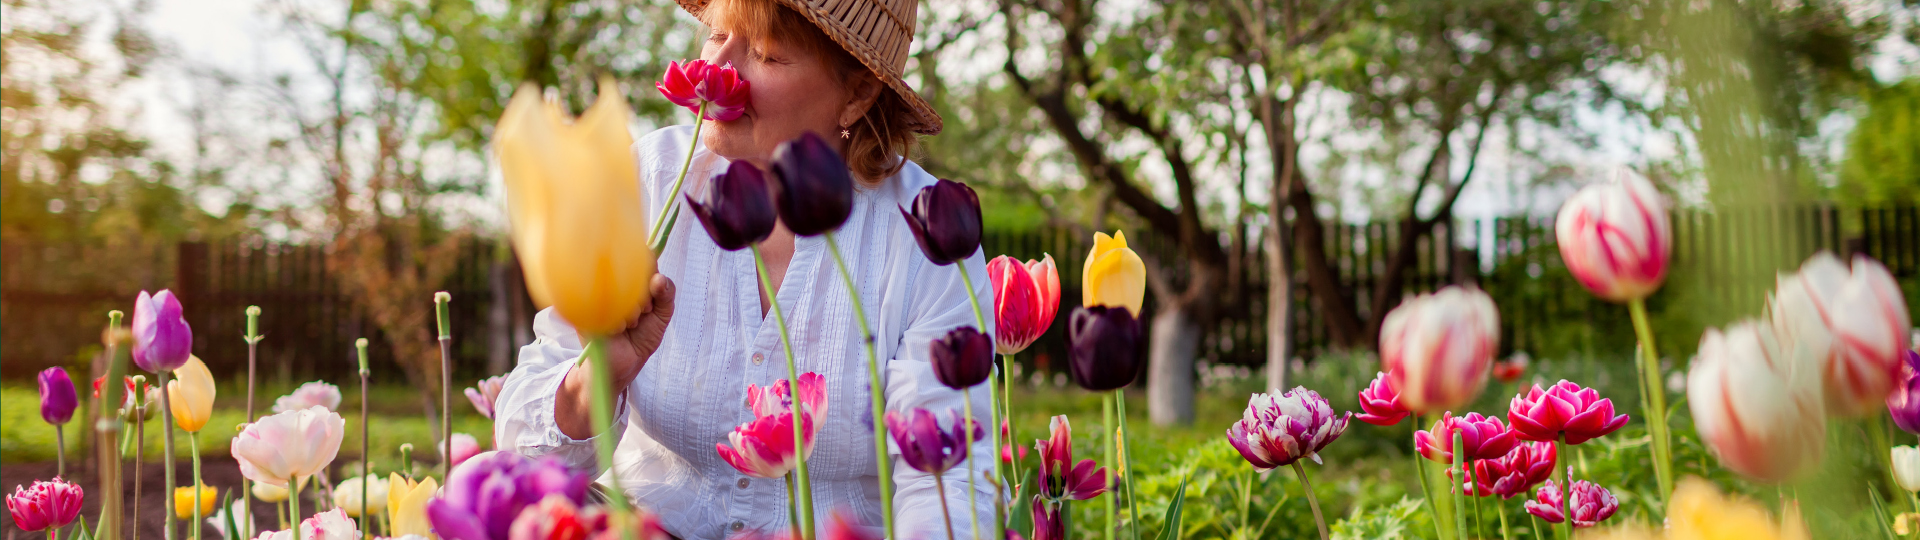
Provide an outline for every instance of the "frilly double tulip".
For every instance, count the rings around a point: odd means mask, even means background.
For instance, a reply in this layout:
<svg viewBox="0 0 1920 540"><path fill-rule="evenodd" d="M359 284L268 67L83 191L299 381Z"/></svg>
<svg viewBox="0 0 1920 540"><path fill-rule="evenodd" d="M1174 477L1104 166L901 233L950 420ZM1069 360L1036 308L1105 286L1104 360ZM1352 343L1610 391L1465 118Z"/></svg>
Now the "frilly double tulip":
<svg viewBox="0 0 1920 540"><path fill-rule="evenodd" d="M1429 429L1415 432L1416 451L1430 460L1450 464L1455 461L1454 435L1457 431L1462 437L1462 450L1464 461L1502 458L1520 442L1514 432L1503 425L1499 418L1472 413L1460 418L1447 413Z"/></svg>
<svg viewBox="0 0 1920 540"><path fill-rule="evenodd" d="M156 373L175 370L187 362L191 354L192 332L183 315L183 308L175 295L169 290L162 290L155 295L143 290L138 295L130 326L133 340L132 357L135 364L148 372Z"/></svg>
<svg viewBox="0 0 1920 540"><path fill-rule="evenodd" d="M464 394L480 414L489 419L494 419L494 404L504 385L505 376L495 376L478 381L475 387L466 388Z"/></svg>
<svg viewBox="0 0 1920 540"><path fill-rule="evenodd" d="M552 305L559 315L586 336L606 336L624 328L627 319L649 300L648 284L654 272L655 254L647 246L646 200L635 179L638 174L627 124L631 114L612 79L602 78L598 100L577 119L569 119L559 104L542 100L537 86L525 85L517 91L500 119L492 142L506 186L511 240L522 265L530 294L539 305Z"/></svg>
<svg viewBox="0 0 1920 540"><path fill-rule="evenodd" d="M431 534L431 525L427 515L427 506L434 497L439 487L438 481L430 476L417 482L395 473L390 473L387 484L386 514L390 522L391 531L395 536Z"/></svg>
<svg viewBox="0 0 1920 540"><path fill-rule="evenodd" d="M189 361L174 372L177 378L168 382L169 409L177 426L190 433L198 432L203 428L211 417L216 391L215 381L205 363L196 357L190 357Z"/></svg>
<svg viewBox="0 0 1920 540"><path fill-rule="evenodd" d="M940 382L950 388L964 390L984 382L992 371L995 345L990 337L970 325L957 328L930 343L930 358L934 373Z"/></svg>
<svg viewBox="0 0 1920 540"><path fill-rule="evenodd" d="M1907 351L1893 390L1886 399L1886 405L1890 416L1898 428L1909 433L1920 434L1920 352Z"/></svg>
<svg viewBox="0 0 1920 540"><path fill-rule="evenodd" d="M723 460L743 474L759 478L780 478L791 472L812 448L817 427L811 415L801 414L799 420L806 439L801 449L796 449L793 426L796 418L794 413L782 413L776 415L764 416L737 427L729 434L729 443L716 443L716 449Z"/></svg>
<svg viewBox="0 0 1920 540"><path fill-rule="evenodd" d="M940 178L932 185L922 188L913 200L911 209L899 208L922 251L935 265L943 266L964 260L979 250L982 234L982 221L979 197L967 184Z"/></svg>
<svg viewBox="0 0 1920 540"><path fill-rule="evenodd" d="M1826 425L1820 378L1816 359L1784 349L1768 325L1745 320L1723 330L1709 329L1704 335L1687 379L1688 401L1697 431L1705 445L1730 469L1763 481L1783 481L1817 463L1824 448Z"/></svg>
<svg viewBox="0 0 1920 540"><path fill-rule="evenodd" d="M16 486L16 491L5 496L5 503L15 526L24 531L31 532L64 527L77 519L84 497L84 489L80 486L57 477L49 481L36 481L26 487Z"/></svg>
<svg viewBox="0 0 1920 540"><path fill-rule="evenodd" d="M1884 265L1860 255L1853 259L1851 269L1831 253L1822 252L1807 260L1796 274L1780 276L1768 309L1773 327L1782 344L1798 354L1812 354L1819 359L1829 413L1855 416L1871 412L1895 388L1904 353L1909 352L1912 322L1900 287Z"/></svg>
<svg viewBox="0 0 1920 540"><path fill-rule="evenodd" d="M706 109L703 118L716 121L731 121L741 116L749 100L749 83L740 77L730 63L716 66L698 58L685 63L671 62L656 88L671 102L700 115L703 101Z"/></svg>
<svg viewBox="0 0 1920 540"><path fill-rule="evenodd" d="M344 433L344 418L319 406L307 409L270 415L250 424L232 440L230 449L244 476L254 481L279 486L285 486L323 471L336 458Z"/></svg>
<svg viewBox="0 0 1920 540"><path fill-rule="evenodd" d="M1563 441L1569 444L1580 444L1592 439L1610 434L1624 426L1630 420L1626 414L1617 415L1610 399L1600 398L1597 391L1562 379L1548 390L1535 385L1525 396L1516 396L1512 399L1507 417L1513 429L1521 439L1532 441Z"/></svg>
<svg viewBox="0 0 1920 540"><path fill-rule="evenodd" d="M1618 510L1618 501L1607 489L1588 481L1583 480L1573 482L1570 496L1565 502L1566 512L1571 514L1573 528L1584 528L1591 527L1611 517ZM1528 512L1550 523L1561 523L1567 521L1568 516L1562 514L1562 495L1558 482L1549 480L1538 488L1536 500L1526 502L1524 506Z"/></svg>
<svg viewBox="0 0 1920 540"><path fill-rule="evenodd" d="M1498 495L1505 500L1528 492L1549 478L1555 468L1557 453L1554 444L1547 442L1519 443L1502 458L1477 460L1472 464L1475 496Z"/></svg>
<svg viewBox="0 0 1920 540"><path fill-rule="evenodd" d="M1477 289L1448 286L1435 293L1418 295L1405 301L1386 316L1380 334L1380 352L1384 370L1406 409L1419 414L1435 413L1463 407L1477 397L1486 384L1493 357L1499 346L1500 331L1498 313L1490 296Z"/></svg>
<svg viewBox="0 0 1920 540"><path fill-rule="evenodd" d="M797 138L780 144L773 153L770 168L776 181L772 185L774 202L780 221L797 236L814 236L837 230L851 215L854 183L850 171L841 156L818 134L808 131Z"/></svg>
<svg viewBox="0 0 1920 540"><path fill-rule="evenodd" d="M487 452L453 468L441 495L427 503L426 513L433 531L443 540L507 540L512 522L524 509L551 495L558 495L576 504L585 503L591 479L588 475L573 473L557 460L527 458L511 452Z"/></svg>
<svg viewBox="0 0 1920 540"><path fill-rule="evenodd" d="M688 206L705 230L718 246L727 251L734 251L748 247L767 238L775 227L775 213L765 178L759 168L743 160L731 161L724 173L716 176L712 179L704 202L695 200L691 194L686 195Z"/></svg>
<svg viewBox="0 0 1920 540"><path fill-rule="evenodd" d="M1587 186L1569 198L1560 209L1554 227L1558 246L1564 263L1574 277L1596 296L1614 303L1646 298L1659 288L1667 273L1672 243L1671 228L1662 197L1646 179L1623 171L1617 181Z"/></svg>
<svg viewBox="0 0 1920 540"><path fill-rule="evenodd" d="M1911 492L1920 492L1920 449L1913 446L1895 446L1890 450L1893 473L1897 482L1901 488Z"/></svg>
<svg viewBox="0 0 1920 540"><path fill-rule="evenodd" d="M1312 390L1298 387L1279 395L1260 393L1253 394L1243 415L1227 432L1228 440L1240 454L1258 470L1264 471L1289 465L1303 458L1310 458L1316 463L1323 462L1317 453L1343 434L1352 412L1336 414L1328 401Z"/></svg>
<svg viewBox="0 0 1920 540"><path fill-rule="evenodd" d="M179 487L174 490L169 507L178 519L192 519L195 515L195 496L199 495L198 515L204 516L213 514L218 501L218 488L202 485L197 490L193 487Z"/></svg>
<svg viewBox="0 0 1920 540"><path fill-rule="evenodd" d="M1033 500L1031 515L1033 527L1033 540L1066 540L1065 522L1060 514L1060 509L1057 504L1043 500L1040 496L1036 496Z"/></svg>
<svg viewBox="0 0 1920 540"><path fill-rule="evenodd" d="M1396 424L1411 414L1401 403L1398 393L1392 388L1390 378L1383 372L1378 372L1367 388L1358 393L1358 397L1362 413L1354 417L1366 423L1382 426L1390 426Z"/></svg>
<svg viewBox="0 0 1920 540"><path fill-rule="evenodd" d="M1049 254L1038 261L1030 260L1023 264L1017 260L1004 255L987 262L988 277L994 291L994 300L996 353L1007 355L1015 354L1023 350L1045 333L1052 323L1060 305L1060 283L1057 269Z"/></svg>
<svg viewBox="0 0 1920 540"><path fill-rule="evenodd" d="M1106 468L1098 467L1092 458L1073 462L1071 426L1067 416L1062 415L1051 418L1049 439L1036 441L1035 448L1041 460L1039 472L1039 494L1052 501L1069 500L1087 500L1105 493L1108 487Z"/></svg>
<svg viewBox="0 0 1920 540"><path fill-rule="evenodd" d="M938 475L966 461L970 449L966 445L967 431L971 431L973 440L985 439L985 432L977 422L969 422L950 411L944 427L934 413L924 409L914 409L904 414L898 411L891 411L886 414L885 421L890 435L900 450L902 460L909 466L922 472Z"/></svg>
<svg viewBox="0 0 1920 540"><path fill-rule="evenodd" d="M70 421L78 404L77 390L64 368L52 367L40 372L37 376L40 396L40 410L43 420L50 424L61 425Z"/></svg>
<svg viewBox="0 0 1920 540"><path fill-rule="evenodd" d="M344 511L337 509L318 513L301 522L298 527L296 536L295 531L287 530L261 533L259 540L360 540L362 536L355 521L346 515Z"/></svg>
<svg viewBox="0 0 1920 540"><path fill-rule="evenodd" d="M364 504L369 514L383 514L387 511L390 482L375 475L345 479L332 488L332 501L335 507L345 510L349 517L360 517L363 503L362 496L362 488L364 484L366 494Z"/></svg>
<svg viewBox="0 0 1920 540"><path fill-rule="evenodd" d="M1100 231L1095 233L1093 246L1084 264L1082 280L1083 307L1101 306L1123 307L1136 317L1141 315L1144 302L1146 278L1144 261L1128 245L1124 232L1116 231L1111 237Z"/></svg>
<svg viewBox="0 0 1920 540"><path fill-rule="evenodd" d="M1140 353L1143 337L1140 322L1124 307L1098 305L1090 307L1077 307L1071 314L1068 327L1069 347L1069 367L1073 380L1084 389L1097 392L1115 390L1131 384L1137 377L1144 363Z"/></svg>
<svg viewBox="0 0 1920 540"><path fill-rule="evenodd" d="M330 411L337 411L342 399L341 393L337 386L323 381L312 381L303 384L289 394L276 399L270 411L277 413L293 410L302 410L318 406Z"/></svg>
<svg viewBox="0 0 1920 540"><path fill-rule="evenodd" d="M798 384L791 384L785 379L776 380L774 384L765 387L749 384L747 392L747 404L757 418L772 416L792 411L796 393L802 412L818 418L824 418L828 410L828 402L824 377L817 373L809 372L800 374Z"/></svg>
<svg viewBox="0 0 1920 540"><path fill-rule="evenodd" d="M455 466L481 453L482 449L476 438L472 435L464 433L456 433L452 436L451 445L452 454L451 461ZM446 447L441 447L442 452L446 452Z"/></svg>

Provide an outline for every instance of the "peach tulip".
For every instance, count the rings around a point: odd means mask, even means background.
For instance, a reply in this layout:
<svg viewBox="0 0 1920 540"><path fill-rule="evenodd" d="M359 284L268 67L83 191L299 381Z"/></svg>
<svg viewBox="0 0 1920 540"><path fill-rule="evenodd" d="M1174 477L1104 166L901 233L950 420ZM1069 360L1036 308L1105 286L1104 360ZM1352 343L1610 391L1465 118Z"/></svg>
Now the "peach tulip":
<svg viewBox="0 0 1920 540"><path fill-rule="evenodd" d="M336 458L344 433L344 419L338 414L317 406L306 409L280 413L264 417L246 427L231 443L231 453L236 459L244 476L258 482L279 486L285 486L323 471Z"/></svg>
<svg viewBox="0 0 1920 540"><path fill-rule="evenodd" d="M1448 286L1437 292L1409 298L1387 315L1380 333L1380 356L1390 387L1398 391L1400 404L1409 411L1420 414L1437 413L1466 405L1480 393L1488 380L1494 355L1498 350L1500 334L1498 312L1490 296L1477 289Z"/></svg>
<svg viewBox="0 0 1920 540"><path fill-rule="evenodd" d="M1647 179L1623 170L1616 181L1587 186L1567 200L1556 217L1555 232L1563 262L1578 281L1598 297L1614 303L1646 298L1661 286L1668 270L1672 240L1671 226L1661 196Z"/></svg>
<svg viewBox="0 0 1920 540"><path fill-rule="evenodd" d="M177 378L168 382L169 408L177 425L182 429L190 433L197 432L203 428L210 418L216 392L215 382L205 363L196 357L190 357L186 364L173 372Z"/></svg>
<svg viewBox="0 0 1920 540"><path fill-rule="evenodd" d="M1780 277L1768 308L1773 327L1783 346L1818 358L1830 413L1854 416L1876 411L1896 385L1903 356L1910 344L1908 332L1912 325L1901 290L1884 265L1865 257L1855 257L1851 269L1837 257L1824 251L1808 259L1797 273Z"/></svg>
<svg viewBox="0 0 1920 540"><path fill-rule="evenodd" d="M1132 316L1139 318L1144 301L1146 279L1144 261L1128 246L1124 232L1117 231L1111 236L1099 231L1095 233L1093 246L1084 265L1082 283L1083 307L1105 306L1126 307Z"/></svg>
<svg viewBox="0 0 1920 540"><path fill-rule="evenodd" d="M1770 326L1745 320L1723 330L1709 329L1704 335L1687 382L1689 404L1699 436L1726 467L1759 480L1783 481L1817 463L1823 450L1826 428L1820 378L1814 357L1785 350Z"/></svg>

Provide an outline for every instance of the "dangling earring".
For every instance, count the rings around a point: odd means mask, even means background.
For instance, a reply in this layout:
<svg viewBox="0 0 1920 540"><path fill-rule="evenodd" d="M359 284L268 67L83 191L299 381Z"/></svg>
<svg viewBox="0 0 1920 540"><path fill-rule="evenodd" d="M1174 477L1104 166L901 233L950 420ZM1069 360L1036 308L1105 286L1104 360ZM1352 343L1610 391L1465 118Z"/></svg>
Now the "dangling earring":
<svg viewBox="0 0 1920 540"><path fill-rule="evenodd" d="M850 139L850 131L843 126L843 128L840 132L840 136L844 139Z"/></svg>

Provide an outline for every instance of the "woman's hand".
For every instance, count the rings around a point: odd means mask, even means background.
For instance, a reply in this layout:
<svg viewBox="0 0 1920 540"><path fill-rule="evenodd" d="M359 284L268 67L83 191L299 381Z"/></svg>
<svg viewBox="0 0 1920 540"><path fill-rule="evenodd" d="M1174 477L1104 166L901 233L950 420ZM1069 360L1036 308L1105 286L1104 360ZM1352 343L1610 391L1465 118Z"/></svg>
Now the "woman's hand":
<svg viewBox="0 0 1920 540"><path fill-rule="evenodd" d="M605 358L608 362L617 396L630 384L660 344L673 314L676 289L671 280L656 273L649 283L651 301L641 307L636 317L628 323L627 328L615 336L609 336ZM594 382L592 367L583 362L575 364L562 382L555 404L555 420L562 433L573 439L585 439L595 435L591 420L591 386ZM583 344L588 340L582 335Z"/></svg>

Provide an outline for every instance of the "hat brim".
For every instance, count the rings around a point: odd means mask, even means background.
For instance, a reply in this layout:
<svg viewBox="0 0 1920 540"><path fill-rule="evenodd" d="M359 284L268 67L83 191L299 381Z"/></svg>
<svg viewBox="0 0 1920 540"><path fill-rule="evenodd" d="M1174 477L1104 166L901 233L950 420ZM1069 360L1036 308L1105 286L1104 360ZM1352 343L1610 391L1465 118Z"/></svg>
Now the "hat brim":
<svg viewBox="0 0 1920 540"><path fill-rule="evenodd" d="M828 15L803 0L775 0L803 15L837 44L857 59L906 102L916 117L913 123L913 132L925 135L939 134L943 126L941 117L922 96L914 90L897 74L892 74L882 59L882 55L858 36L828 19ZM678 5L688 12L698 17L712 0L675 0Z"/></svg>

